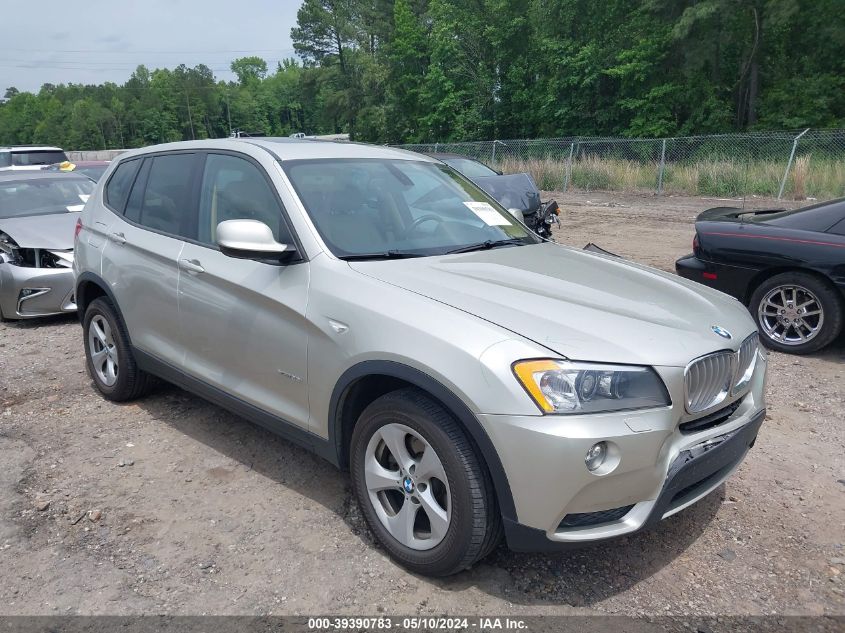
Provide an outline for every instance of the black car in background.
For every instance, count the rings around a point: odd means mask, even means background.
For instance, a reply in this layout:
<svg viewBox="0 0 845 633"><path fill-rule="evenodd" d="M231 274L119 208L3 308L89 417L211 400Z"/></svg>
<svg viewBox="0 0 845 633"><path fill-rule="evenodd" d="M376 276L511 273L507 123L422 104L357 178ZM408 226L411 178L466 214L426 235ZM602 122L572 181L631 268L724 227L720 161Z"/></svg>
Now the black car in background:
<svg viewBox="0 0 845 633"><path fill-rule="evenodd" d="M477 160L456 154L442 153L434 153L428 155L443 162L469 179L506 208L514 215L542 237L551 238L551 225L555 223L560 224L558 218L560 211L558 204L553 200L543 202L538 188L531 176L526 173L504 174L491 168Z"/></svg>
<svg viewBox="0 0 845 633"><path fill-rule="evenodd" d="M730 294L746 304L757 322L762 341L770 348L785 352L800 354L816 351L831 343L842 330L845 301L845 198L792 210L773 209L753 211L724 207L709 209L698 216L692 254L678 260L676 266L677 274Z"/></svg>

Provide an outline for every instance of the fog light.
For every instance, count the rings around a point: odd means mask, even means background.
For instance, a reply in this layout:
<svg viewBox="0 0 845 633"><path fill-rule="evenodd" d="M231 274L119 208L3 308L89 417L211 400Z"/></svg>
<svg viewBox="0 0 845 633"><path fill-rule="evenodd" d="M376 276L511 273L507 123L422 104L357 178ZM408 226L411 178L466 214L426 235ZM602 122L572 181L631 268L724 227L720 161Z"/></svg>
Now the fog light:
<svg viewBox="0 0 845 633"><path fill-rule="evenodd" d="M599 442L592 446L588 451L585 457L585 465L590 472L597 470L604 462L607 456L607 446L606 442Z"/></svg>

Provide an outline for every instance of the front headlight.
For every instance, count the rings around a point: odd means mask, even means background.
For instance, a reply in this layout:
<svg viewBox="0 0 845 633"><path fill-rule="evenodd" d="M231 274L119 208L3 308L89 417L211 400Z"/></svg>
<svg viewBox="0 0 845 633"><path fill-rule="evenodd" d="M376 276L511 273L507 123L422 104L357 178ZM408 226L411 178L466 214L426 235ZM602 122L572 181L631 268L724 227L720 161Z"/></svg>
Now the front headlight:
<svg viewBox="0 0 845 633"><path fill-rule="evenodd" d="M551 360L525 360L513 364L513 371L520 382L543 412L559 414L578 414L660 407L670 405L669 395L662 381L653 369L646 367L587 363Z"/></svg>

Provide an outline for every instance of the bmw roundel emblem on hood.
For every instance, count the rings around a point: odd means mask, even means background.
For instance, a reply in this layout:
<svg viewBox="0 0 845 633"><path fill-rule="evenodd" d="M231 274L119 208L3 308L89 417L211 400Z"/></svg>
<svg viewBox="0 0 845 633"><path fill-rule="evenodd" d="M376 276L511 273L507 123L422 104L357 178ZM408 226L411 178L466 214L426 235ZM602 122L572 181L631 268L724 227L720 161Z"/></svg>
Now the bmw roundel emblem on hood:
<svg viewBox="0 0 845 633"><path fill-rule="evenodd" d="M731 339L732 337L731 333L723 327L714 325L710 327L712 331L719 336L726 339Z"/></svg>

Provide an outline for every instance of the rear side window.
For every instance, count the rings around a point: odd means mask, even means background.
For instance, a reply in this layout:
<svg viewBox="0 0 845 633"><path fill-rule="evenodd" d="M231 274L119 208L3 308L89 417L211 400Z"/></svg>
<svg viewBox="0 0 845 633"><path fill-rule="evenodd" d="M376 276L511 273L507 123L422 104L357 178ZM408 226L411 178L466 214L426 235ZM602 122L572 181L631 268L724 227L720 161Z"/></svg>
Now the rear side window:
<svg viewBox="0 0 845 633"><path fill-rule="evenodd" d="M0 168L7 167L11 166L11 153L7 151L0 151Z"/></svg>
<svg viewBox="0 0 845 633"><path fill-rule="evenodd" d="M144 170L149 172L138 179L126 208L125 217L131 221L159 232L195 239L195 234L192 201L192 185L196 154L172 154L156 156L148 160L149 167L145 165Z"/></svg>
<svg viewBox="0 0 845 633"><path fill-rule="evenodd" d="M108 206L118 213L122 213L125 207L134 180L141 162L140 158L122 162L117 167L107 183L105 190L105 201Z"/></svg>

